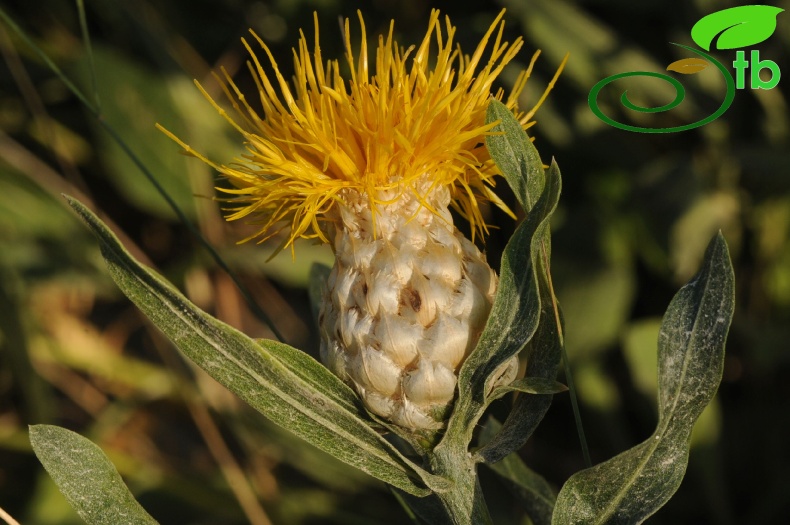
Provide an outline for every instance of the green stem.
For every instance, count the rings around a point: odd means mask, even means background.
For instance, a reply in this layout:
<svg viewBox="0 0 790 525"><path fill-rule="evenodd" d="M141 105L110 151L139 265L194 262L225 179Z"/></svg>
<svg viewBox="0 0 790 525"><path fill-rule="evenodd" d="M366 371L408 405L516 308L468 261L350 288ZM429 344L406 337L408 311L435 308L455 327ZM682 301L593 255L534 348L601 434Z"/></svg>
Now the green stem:
<svg viewBox="0 0 790 525"><path fill-rule="evenodd" d="M483 496L476 471L476 464L464 443L453 440L445 440L434 449L430 459L433 472L454 482L449 490L435 493L450 518L449 523L453 525L491 525L492 521Z"/></svg>

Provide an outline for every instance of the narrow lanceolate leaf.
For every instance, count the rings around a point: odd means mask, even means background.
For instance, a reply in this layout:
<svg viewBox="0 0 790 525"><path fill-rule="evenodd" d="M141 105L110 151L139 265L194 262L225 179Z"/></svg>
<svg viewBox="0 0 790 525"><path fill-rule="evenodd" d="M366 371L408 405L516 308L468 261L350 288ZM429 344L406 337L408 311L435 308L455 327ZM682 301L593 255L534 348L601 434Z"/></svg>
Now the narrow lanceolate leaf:
<svg viewBox="0 0 790 525"><path fill-rule="evenodd" d="M725 341L734 309L734 277L725 241L719 233L710 243L700 272L677 293L664 316L659 336L659 371L658 384L659 422L653 435L643 443L603 463L575 474L563 486L558 497L552 523L556 525L581 524L639 524L656 512L676 491L684 476L688 460L690 436L694 423L713 397L721 380Z"/></svg>
<svg viewBox="0 0 790 525"><path fill-rule="evenodd" d="M550 256L549 239L550 218L557 206L561 189L559 169L549 169L545 175L545 183L540 194L523 223L519 226L506 247L502 258L499 284L493 306L485 328L475 348L464 363L459 374L458 387L458 398L448 426L448 436L462 431L469 439L474 426L491 400L489 386L500 366L517 353L529 342L537 330L541 309L539 289L543 273L541 260ZM539 158L531 158L529 165L519 161L513 161L508 164L519 168L522 178L527 179L522 188L537 187L532 179L537 168L542 169ZM525 189L524 197L526 204L532 199L531 194ZM492 149L491 154L499 163L502 159L495 158L500 154ZM500 155L511 155L511 151L506 149ZM528 140L521 145L532 147ZM525 136L519 125L517 132ZM507 123L507 116L503 116L502 121ZM508 129L507 134L516 132Z"/></svg>
<svg viewBox="0 0 790 525"><path fill-rule="evenodd" d="M561 357L560 327L557 320L556 302L549 283L550 236L547 223L544 231L534 236L531 247L534 278L538 288L539 300L536 306L539 310L538 328L528 342L523 354L527 362L526 377L531 378L540 378L553 382L557 375ZM552 401L552 395L519 395L516 400L500 432L493 437L487 444L475 453L476 460L490 463L494 463L522 447L531 436L547 412ZM560 175L556 163L552 162L547 175L549 180L559 179Z"/></svg>
<svg viewBox="0 0 790 525"><path fill-rule="evenodd" d="M54 481L62 494L82 519L90 525L115 525L120 523L131 525L153 525L158 523L138 503L124 483L118 472L99 447L87 439L67 429L50 425L36 425L30 427L30 439L34 452Z"/></svg>
<svg viewBox="0 0 790 525"><path fill-rule="evenodd" d="M549 383L566 388L560 389L556 388L553 392L545 391L540 395L521 394L516 399L500 431L483 447L474 453L477 462L495 463L519 449L526 443L540 423L550 407L553 398L551 394L559 393L568 389L565 386L549 378L556 377L560 361L561 349L553 309L548 299L543 298L538 330L527 346L524 352L527 363L527 374L532 378L542 378Z"/></svg>
<svg viewBox="0 0 790 525"><path fill-rule="evenodd" d="M556 499L556 494L554 490L544 478L527 466L517 453L512 453L500 461L488 466L502 478L508 488L515 496L518 502L523 506L534 525L550 525L554 506ZM490 417L481 431L481 441L488 441L495 435L501 434L502 424Z"/></svg>
<svg viewBox="0 0 790 525"><path fill-rule="evenodd" d="M96 236L112 276L120 288L183 353L215 379L270 419L312 444L337 458L409 493L421 496L430 493L426 484L443 482L414 465L378 434L349 388L311 358L283 344L272 341L257 343L240 332L201 311L156 273L141 265L128 254L116 238L96 216L76 200L68 198L71 205Z"/></svg>
<svg viewBox="0 0 790 525"><path fill-rule="evenodd" d="M513 191L523 209L528 212L532 209L542 192L545 179L543 165L538 152L511 111L502 103L494 99L489 103L486 114L486 124L499 120L501 122L491 130L492 135L486 135L485 142L490 154Z"/></svg>
<svg viewBox="0 0 790 525"><path fill-rule="evenodd" d="M366 424L378 429L379 425L373 421L367 419L367 415L360 403L357 395L344 383L334 375L329 372L324 366L303 351L277 341L266 339L256 339L255 341L259 346L261 352L277 360L293 374L311 388L315 389L321 395L331 399L345 410L365 420ZM316 399L316 403L321 403L321 399Z"/></svg>

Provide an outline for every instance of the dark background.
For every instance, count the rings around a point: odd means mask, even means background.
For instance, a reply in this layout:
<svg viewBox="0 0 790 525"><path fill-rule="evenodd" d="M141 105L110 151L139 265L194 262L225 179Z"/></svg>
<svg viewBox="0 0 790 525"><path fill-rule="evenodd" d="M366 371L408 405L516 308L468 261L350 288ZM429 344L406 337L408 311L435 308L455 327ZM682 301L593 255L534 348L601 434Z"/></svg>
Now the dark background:
<svg viewBox="0 0 790 525"><path fill-rule="evenodd" d="M613 129L595 118L587 104L587 92L603 77L630 70L662 71L670 62L690 56L668 42L692 45L690 27L705 14L738 4L726 1L458 1L433 4L451 17L464 52L471 52L500 8L507 7L507 39L522 35L527 43L501 80L506 90L537 48L544 50L522 99L522 107L532 106L566 52L572 53L567 67L530 131L545 162L555 157L564 175L564 192L554 228L553 274L566 317L567 344L593 463L602 461L644 440L655 428L655 345L659 320L674 293L696 270L708 240L721 228L729 244L736 274L737 298L721 389L695 430L688 473L676 496L648 522L658 524L777 524L790 513L788 440L790 384L790 127L787 78L771 91L740 89L725 116L701 128L674 134L642 134ZM185 362L110 281L93 239L59 198L62 191L78 197L100 212L136 256L153 265L200 306L256 338L272 334L251 311L231 282L94 117L25 43L0 23L0 407L0 505L24 524L80 523L28 448L27 424L49 422L83 433L106 450L144 506L162 523L227 524L261 522L263 512L275 523L404 523L407 516L381 484L334 461L267 422ZM224 223L212 198L212 174L153 127L157 121L215 160L227 162L241 150L240 141L190 82L195 77L214 95L219 92L209 73L225 66L249 94L252 88L240 39L251 26L268 42L286 76L292 71L291 51L301 26L312 42L313 10L319 13L323 57L343 58L338 17L351 17L352 42L359 42L356 8L362 9L371 41L395 18L397 40L404 46L421 41L431 7L416 0L357 2L334 0L251 2L243 0L86 1L96 77L95 87L74 1L3 2L3 8L91 99L98 93L103 117L151 171L192 222L234 270L289 343L316 355L317 340L305 290L308 268L314 260L332 261L328 248L300 243L294 261L287 252L265 264L275 245L235 244L249 229ZM521 456L557 487L584 466L568 396L561 394ZM681 125L713 113L724 97L723 83L714 70L681 78L689 92L682 106L669 114L629 115L617 105L620 85L601 95L603 109L617 119L655 127ZM526 523L502 485L486 470L482 480L498 523ZM790 15L782 13L774 36L754 48L790 73ZM674 96L658 81L637 81L626 85L635 102L661 106ZM492 210L488 220L499 227L486 242L489 261L496 261L516 223ZM713 52L727 66L734 58L734 50Z"/></svg>

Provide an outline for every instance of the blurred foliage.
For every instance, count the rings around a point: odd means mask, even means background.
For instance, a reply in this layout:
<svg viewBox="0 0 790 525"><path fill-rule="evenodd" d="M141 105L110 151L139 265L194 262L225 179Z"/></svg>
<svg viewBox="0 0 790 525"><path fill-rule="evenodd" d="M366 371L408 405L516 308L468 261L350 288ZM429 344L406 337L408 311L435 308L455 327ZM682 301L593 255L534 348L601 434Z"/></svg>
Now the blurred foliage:
<svg viewBox="0 0 790 525"><path fill-rule="evenodd" d="M677 287L695 271L711 234L721 228L729 242L736 271L737 303L720 394L695 433L688 475L675 497L649 523L780 523L790 512L784 481L790 460L783 429L790 426L790 381L790 149L789 82L768 91L741 89L726 114L710 124L684 133L651 136L609 128L589 111L586 94L599 79L634 69L660 71L683 55L671 42L691 44L690 27L705 14L735 5L732 1L513 0L470 2L307 0L85 1L97 86L95 93L75 2L6 0L3 7L91 98L97 95L103 116L225 259L288 342L317 355L317 339L304 286L311 261L332 261L328 249L303 243L266 264L275 245L234 244L249 233L249 225L224 223L213 200L213 175L153 128L157 121L215 159L228 161L242 151L237 137L191 85L195 77L214 95L219 91L209 74L224 66L249 93L253 88L239 39L251 26L264 37L285 71L300 27L312 33L312 11L318 11L324 57L343 57L338 16L349 17L356 36L356 8L363 11L370 38L384 31L393 17L401 44L422 39L430 7L439 7L454 21L462 48L471 50L497 11L507 6L507 36L524 35L527 47L503 76L506 87L536 48L544 50L521 102L530 108L567 50L572 58L531 131L546 163L555 156L566 179L555 228L553 261L557 291L566 315L567 343L594 463L647 438L655 424L654 377L657 323ZM271 337L269 330L114 141L37 56L12 33L0 25L0 424L0 505L23 523L79 523L29 450L27 424L56 423L78 431L103 447L148 511L163 523L404 523L406 516L383 486L306 445L261 418L183 360L109 281L94 242L57 194L71 193L98 210L137 257L150 263L203 308L254 337ZM583 466L568 396L558 396L546 419L521 454L528 465L557 486ZM718 108L724 88L713 72L687 77L688 99L672 115L636 115L634 122L662 126L695 120ZM783 13L776 33L759 47L762 56L790 72L790 15ZM627 87L637 103L661 105L672 97L663 84L639 81ZM499 226L485 244L491 261L496 261L515 224L493 209L489 221ZM519 514L485 474L498 523L517 523ZM608 114L625 118L613 94L601 103Z"/></svg>

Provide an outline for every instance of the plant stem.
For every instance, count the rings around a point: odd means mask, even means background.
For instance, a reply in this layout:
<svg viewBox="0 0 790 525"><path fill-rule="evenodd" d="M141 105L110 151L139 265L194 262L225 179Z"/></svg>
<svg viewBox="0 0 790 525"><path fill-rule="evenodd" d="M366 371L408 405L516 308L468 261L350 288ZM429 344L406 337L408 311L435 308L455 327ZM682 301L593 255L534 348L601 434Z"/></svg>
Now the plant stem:
<svg viewBox="0 0 790 525"><path fill-rule="evenodd" d="M463 442L445 439L433 451L431 455L431 464L433 472L454 482L450 489L436 494L449 517L451 525L491 525L492 521L484 499L476 472L476 464Z"/></svg>

